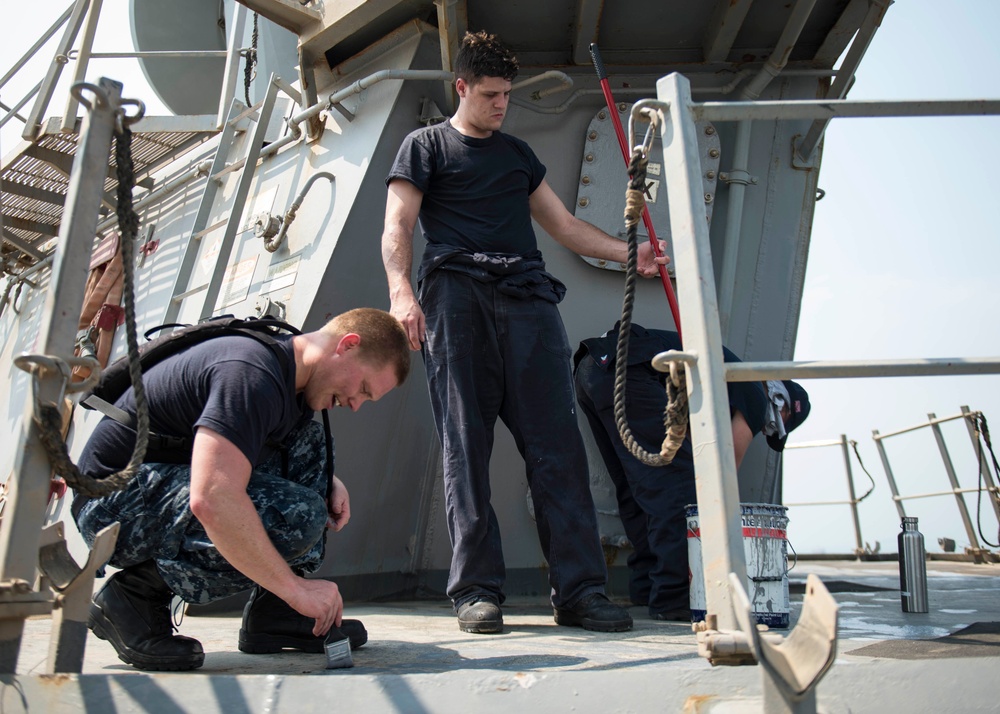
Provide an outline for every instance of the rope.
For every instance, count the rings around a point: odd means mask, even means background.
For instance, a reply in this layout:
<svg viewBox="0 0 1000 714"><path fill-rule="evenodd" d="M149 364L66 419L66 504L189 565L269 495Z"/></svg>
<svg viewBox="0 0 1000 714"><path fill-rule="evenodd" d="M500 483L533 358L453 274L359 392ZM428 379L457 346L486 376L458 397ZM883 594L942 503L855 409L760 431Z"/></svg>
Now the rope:
<svg viewBox="0 0 1000 714"><path fill-rule="evenodd" d="M637 147L631 158L628 171L630 177L626 197L625 220L628 252L625 287L616 356L614 400L614 412L620 437L629 452L644 464L652 466L662 466L671 463L687 433L688 409L685 371L683 363L671 363L671 376L667 380L668 403L664 413L665 437L659 454L646 451L634 438L627 423L625 400L628 348L635 291L638 255L637 240L637 229L645 205L644 190L648 157Z"/></svg>
<svg viewBox="0 0 1000 714"><path fill-rule="evenodd" d="M34 420L39 430L39 439L46 451L55 473L60 476L77 492L89 498L99 498L125 488L143 462L148 445L149 423L148 407L142 382L141 367L139 361L135 319L134 278L134 243L138 232L139 218L133 207L132 192L135 182L131 148L132 132L123 120L115 131L115 158L117 169L117 213L120 233L124 279L124 300L129 367L136 405L137 435L132 457L123 470L99 480L82 473L70 458L61 433L62 419L59 409L53 404L39 404Z"/></svg>
<svg viewBox="0 0 1000 714"><path fill-rule="evenodd" d="M864 465L858 449L858 442L855 440L850 440L849 443L853 449L858 462L861 468L869 479L871 485L866 493L859 498L855 499L857 504L865 500L875 489L875 483L873 478Z"/></svg>
<svg viewBox="0 0 1000 714"><path fill-rule="evenodd" d="M250 89L252 81L255 77L255 71L257 63L258 33L258 22L259 14L255 12L253 16L253 25L251 42L251 46L246 52L246 59L244 71L244 85L246 105L249 107L253 106L250 97Z"/></svg>
<svg viewBox="0 0 1000 714"><path fill-rule="evenodd" d="M995 548L1000 547L1000 543L992 543L983 534L981 521L982 497L984 488L983 457L982 443L985 442L992 458L994 469L1000 479L1000 465L993 450L987 421L983 412L975 412L967 417L971 421L976 435L977 453L977 464L979 471L977 506L977 526L981 540L989 546ZM997 494L993 494L993 498L997 498Z"/></svg>

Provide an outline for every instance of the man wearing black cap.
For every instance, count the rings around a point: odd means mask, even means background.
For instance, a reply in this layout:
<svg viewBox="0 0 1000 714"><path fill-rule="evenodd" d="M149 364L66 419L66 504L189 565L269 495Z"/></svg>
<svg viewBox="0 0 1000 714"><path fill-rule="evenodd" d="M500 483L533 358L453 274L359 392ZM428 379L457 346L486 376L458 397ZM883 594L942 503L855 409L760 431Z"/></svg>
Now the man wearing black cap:
<svg viewBox="0 0 1000 714"><path fill-rule="evenodd" d="M769 380L763 384L767 392L767 406L762 431L766 436L768 445L775 451L781 452L784 448L788 433L798 427L808 416L810 405L807 393L801 386L790 380L779 381Z"/></svg>
<svg viewBox="0 0 1000 714"><path fill-rule="evenodd" d="M650 616L660 620L690 621L685 505L696 502L694 465L690 432L670 464L662 467L645 466L629 452L620 439L613 410L618 324L604 336L583 340L574 358L577 400L586 415L598 447L615 486L620 516L634 552L628 557L630 600L637 605L648 605ZM808 396L799 384L788 380L768 382L727 382L736 464L740 463L755 434L763 431L772 450L782 451L789 432L803 422L810 410ZM646 329L633 323L630 331L626 394L626 417L633 435L647 450L658 452L664 435L663 414L666 406L665 375L651 368L650 361L657 353L683 347L676 332ZM725 362L741 361L730 350L724 348Z"/></svg>

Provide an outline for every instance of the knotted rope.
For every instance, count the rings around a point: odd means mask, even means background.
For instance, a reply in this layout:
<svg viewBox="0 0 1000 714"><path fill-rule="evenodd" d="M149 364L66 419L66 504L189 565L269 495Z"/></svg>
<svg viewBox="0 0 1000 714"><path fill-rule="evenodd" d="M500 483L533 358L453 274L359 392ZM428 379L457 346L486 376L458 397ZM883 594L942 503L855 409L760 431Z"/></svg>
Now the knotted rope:
<svg viewBox="0 0 1000 714"><path fill-rule="evenodd" d="M614 398L614 412L620 437L630 453L646 465L661 466L671 463L687 434L688 410L685 371L683 362L672 362L670 375L666 383L668 403L664 413L665 436L659 454L647 451L635 440L627 423L625 399L628 350L637 272L637 229L645 204L645 183L648 158L638 146L633 152L629 165L629 181L626 197L625 219L628 253L622 315L619 329L616 358Z"/></svg>

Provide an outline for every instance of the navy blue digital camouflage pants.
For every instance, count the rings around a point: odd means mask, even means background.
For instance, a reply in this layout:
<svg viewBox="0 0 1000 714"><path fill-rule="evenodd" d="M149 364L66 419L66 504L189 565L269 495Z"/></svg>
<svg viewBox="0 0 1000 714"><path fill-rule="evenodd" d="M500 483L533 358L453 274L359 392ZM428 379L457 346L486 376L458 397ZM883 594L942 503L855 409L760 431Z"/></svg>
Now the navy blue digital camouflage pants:
<svg viewBox="0 0 1000 714"><path fill-rule="evenodd" d="M219 553L190 509L190 465L149 463L142 465L134 478L125 489L105 497L87 501L77 516L77 524L86 542L92 546L96 532L117 521L121 526L114 553L109 562L113 567L124 568L153 559L165 582L175 594L190 603L203 604L250 589L254 583L230 565ZM274 546L290 565L300 572L312 573L322 564L325 548L325 531L328 515L326 501L325 438L322 425L311 420L287 439L287 478L283 477L282 454L276 454L253 469L247 491Z"/></svg>

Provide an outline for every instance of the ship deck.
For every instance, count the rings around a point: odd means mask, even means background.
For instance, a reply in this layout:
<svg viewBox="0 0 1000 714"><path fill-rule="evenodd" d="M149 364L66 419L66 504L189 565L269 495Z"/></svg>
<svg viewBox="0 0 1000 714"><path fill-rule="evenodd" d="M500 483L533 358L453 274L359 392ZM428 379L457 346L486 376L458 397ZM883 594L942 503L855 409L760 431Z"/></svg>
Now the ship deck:
<svg viewBox="0 0 1000 714"><path fill-rule="evenodd" d="M761 711L761 675L759 667L714 667L697 655L696 637L686 624L654 621L639 607L633 607L634 629L628 633L600 634L555 625L548 604L539 598L510 598L504 606L505 632L497 636L461 633L447 601L348 603L346 615L363 620L369 632L369 644L353 653L353 669L326 670L324 655L287 652L275 655L247 655L236 650L239 617L186 616L179 631L202 640L206 653L205 666L193 673L142 673L120 662L108 643L89 638L82 675L38 676L45 669L50 619L28 619L16 679L5 679L4 711L24 711L41 704L45 711L248 712L356 710L409 712L492 711L672 711L727 712ZM833 712L936 711L996 711L995 674L1000 661L1000 565L947 562L928 562L929 614L901 613L896 562L802 562L790 575L792 624L798 620L806 571L821 576L840 605L837 661L817 688L820 710Z"/></svg>

